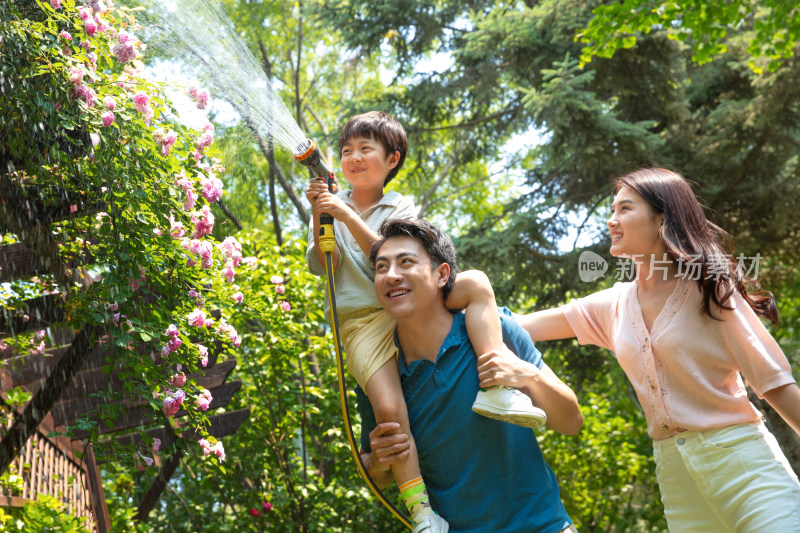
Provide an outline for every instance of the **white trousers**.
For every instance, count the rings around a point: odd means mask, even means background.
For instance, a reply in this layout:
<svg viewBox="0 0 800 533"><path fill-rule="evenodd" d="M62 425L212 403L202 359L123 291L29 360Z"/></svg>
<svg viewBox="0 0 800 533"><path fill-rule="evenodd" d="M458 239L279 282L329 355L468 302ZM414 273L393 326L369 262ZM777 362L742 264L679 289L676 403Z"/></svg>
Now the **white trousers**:
<svg viewBox="0 0 800 533"><path fill-rule="evenodd" d="M653 442L657 476L669 529L673 533L800 533L800 483L772 435L761 422L701 431L686 431L669 438Z"/></svg>

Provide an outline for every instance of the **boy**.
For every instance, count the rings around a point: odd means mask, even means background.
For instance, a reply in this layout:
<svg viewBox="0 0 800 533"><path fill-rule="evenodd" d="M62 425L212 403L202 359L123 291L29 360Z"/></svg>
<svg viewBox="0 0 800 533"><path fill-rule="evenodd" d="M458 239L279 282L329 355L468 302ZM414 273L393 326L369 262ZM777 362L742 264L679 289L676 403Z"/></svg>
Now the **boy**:
<svg viewBox="0 0 800 533"><path fill-rule="evenodd" d="M347 367L371 401L378 423L397 420L406 434L411 434L396 361L397 349L394 342L395 321L379 305L373 285L374 272L368 258L372 245L381 239L377 232L383 221L392 218L414 218L416 210L412 200L392 190L384 195L383 188L396 176L406 157L408 145L404 129L396 119L383 112L373 111L350 118L339 136L339 152L343 175L353 189L330 194L323 179L312 180L305 193L313 208L307 255L310 272L324 276L325 257L319 246L319 215L326 212L335 219L336 248L331 256L337 282L337 302L342 340L347 357ZM492 289L485 275L475 271L460 274L446 304L453 309L465 308L468 331L478 354L502 347L502 333ZM417 451L412 438L408 458L392 465L392 470L415 525L414 532L439 533L449 531L448 523L433 512L420 472ZM496 387L479 393L473 409L482 414L529 427L540 427L546 420L544 412L532 405L528 397L513 389ZM392 297L401 298L404 293L401 288ZM326 297L325 312L330 317L329 303Z"/></svg>

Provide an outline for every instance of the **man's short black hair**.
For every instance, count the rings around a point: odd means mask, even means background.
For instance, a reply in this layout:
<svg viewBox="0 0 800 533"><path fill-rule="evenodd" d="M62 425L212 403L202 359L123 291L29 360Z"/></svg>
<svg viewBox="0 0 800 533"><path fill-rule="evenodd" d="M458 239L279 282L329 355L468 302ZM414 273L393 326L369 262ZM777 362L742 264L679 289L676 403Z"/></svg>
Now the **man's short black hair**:
<svg viewBox="0 0 800 533"><path fill-rule="evenodd" d="M338 142L339 152L339 158L341 159L343 146L352 138L363 138L376 140L384 147L387 157L396 151L400 153L397 165L389 173L384 182L384 187L395 177L403 165L408 151L408 143L406 133L399 121L389 114L379 111L372 111L354 116L349 120L340 133Z"/></svg>
<svg viewBox="0 0 800 533"><path fill-rule="evenodd" d="M394 237L410 237L419 241L430 257L432 269L445 262L450 266L450 275L445 285L442 289L442 293L445 300L453 287L458 270L455 248L451 240L446 233L433 224L424 219L389 219L383 222L379 230L383 238L373 245L370 254L370 261L374 264L380 249L387 240Z"/></svg>

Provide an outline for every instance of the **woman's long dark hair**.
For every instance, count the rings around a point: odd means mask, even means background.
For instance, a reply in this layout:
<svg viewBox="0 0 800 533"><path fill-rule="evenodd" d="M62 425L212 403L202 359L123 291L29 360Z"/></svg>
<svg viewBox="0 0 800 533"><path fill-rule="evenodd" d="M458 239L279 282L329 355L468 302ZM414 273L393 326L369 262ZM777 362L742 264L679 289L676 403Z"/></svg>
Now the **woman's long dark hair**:
<svg viewBox="0 0 800 533"><path fill-rule="evenodd" d="M732 237L707 219L702 207L687 181L676 173L658 167L638 170L617 179L615 183L615 193L625 186L643 197L649 204L655 213L665 215L660 234L672 259L695 268L699 265L698 285L703 294L703 311L712 318L720 319L713 314L711 303L722 309L732 309L729 303L734 291L738 290L758 316L769 319L774 325L778 320L778 312L774 296L768 291L759 291L760 286L756 280L745 280L741 269L733 256ZM746 285L757 291L749 294ZM727 253L724 249L723 243L730 249Z"/></svg>

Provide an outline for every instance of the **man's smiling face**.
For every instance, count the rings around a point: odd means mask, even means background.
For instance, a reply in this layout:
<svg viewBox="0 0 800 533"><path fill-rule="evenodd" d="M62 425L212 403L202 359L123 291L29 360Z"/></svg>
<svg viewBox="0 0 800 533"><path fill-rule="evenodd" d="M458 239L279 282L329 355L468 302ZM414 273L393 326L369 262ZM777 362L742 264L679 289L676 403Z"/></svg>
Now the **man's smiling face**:
<svg viewBox="0 0 800 533"><path fill-rule="evenodd" d="M449 266L445 263L435 267L431 265L431 258L423 246L415 238L403 236L389 238L381 247L375 259L375 286L380 304L397 320L410 317L437 304L441 305L441 289L446 282L449 274Z"/></svg>

